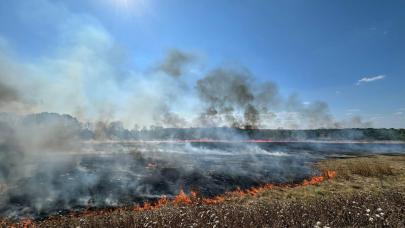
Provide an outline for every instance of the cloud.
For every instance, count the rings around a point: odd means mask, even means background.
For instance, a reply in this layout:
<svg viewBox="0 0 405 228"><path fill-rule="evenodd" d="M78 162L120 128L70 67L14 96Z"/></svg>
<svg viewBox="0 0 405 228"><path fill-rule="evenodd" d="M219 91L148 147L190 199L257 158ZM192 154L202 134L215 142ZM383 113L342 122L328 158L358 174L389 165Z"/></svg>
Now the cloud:
<svg viewBox="0 0 405 228"><path fill-rule="evenodd" d="M358 79L357 85L359 85L363 83L367 83L380 80L384 79L387 76L383 75L377 75L379 76L369 77L365 77L359 80Z"/></svg>

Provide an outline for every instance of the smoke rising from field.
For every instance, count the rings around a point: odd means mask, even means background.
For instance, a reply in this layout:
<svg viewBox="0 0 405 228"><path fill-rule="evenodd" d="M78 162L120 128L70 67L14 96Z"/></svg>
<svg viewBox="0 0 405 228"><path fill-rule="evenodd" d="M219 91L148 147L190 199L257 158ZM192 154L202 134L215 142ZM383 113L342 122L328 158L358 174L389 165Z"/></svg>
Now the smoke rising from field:
<svg viewBox="0 0 405 228"><path fill-rule="evenodd" d="M276 106L279 95L277 86L271 82L267 82L259 86L255 85L252 77L248 70L240 70L219 68L209 73L203 78L197 81L197 91L206 109L200 116L201 122L210 122L214 125L219 125L225 123L229 126L243 128L243 127L252 128L256 128L261 127L260 116L261 113L267 113L271 106ZM217 116L223 116L226 118L217 120L217 123L214 122Z"/></svg>
<svg viewBox="0 0 405 228"><path fill-rule="evenodd" d="M153 61L147 70L139 70L131 60L130 55L94 17L71 12L62 5L43 0L37 0L35 7L30 2L22 11L24 15L39 15L44 18L42 7L51 10L54 17L45 21L43 26L55 32L57 39L44 54L33 57L25 56L5 38L0 39L0 215L17 216L48 214L60 210L92 206L113 206L135 202L164 194L175 195L181 185L186 188L199 187L204 194L211 195L240 186L247 186L274 181L292 181L310 175L311 171L305 163L314 159L311 155L268 150L251 145L228 148L208 148L204 146L195 147L189 144L175 145L135 145L104 143L108 140L132 139L127 131L134 126L193 127L279 128L318 128L341 127L348 123L337 123L330 112L327 104L317 100L305 106L296 94L285 98L279 93L280 88L272 81L256 82L255 77L247 68L218 66L213 69L191 70L197 63L197 54L177 49L170 50L165 57ZM226 137L231 138L242 137L232 132ZM363 121L355 119L355 124L364 125ZM99 140L99 144L88 141ZM53 113L70 114L61 116Z"/></svg>
<svg viewBox="0 0 405 228"><path fill-rule="evenodd" d="M195 146L188 144L137 144L100 142L102 143L83 142L77 138L79 128L72 127L77 123L67 116L59 120L56 114L47 114L45 119L35 115L35 120L27 117L18 120L13 124L0 123L1 144L0 163L0 215L14 218L31 217L37 218L65 211L82 209L90 207L105 207L129 205L159 198L163 195L174 197L182 186L187 191L196 189L205 196L213 196L240 187L244 188L269 182L291 182L311 175L311 169L304 163L312 157L307 155L292 155L282 152L270 152L256 146L240 145L228 148L221 145ZM105 134L107 126L98 123L96 129ZM106 135L97 135L97 139L104 139Z"/></svg>

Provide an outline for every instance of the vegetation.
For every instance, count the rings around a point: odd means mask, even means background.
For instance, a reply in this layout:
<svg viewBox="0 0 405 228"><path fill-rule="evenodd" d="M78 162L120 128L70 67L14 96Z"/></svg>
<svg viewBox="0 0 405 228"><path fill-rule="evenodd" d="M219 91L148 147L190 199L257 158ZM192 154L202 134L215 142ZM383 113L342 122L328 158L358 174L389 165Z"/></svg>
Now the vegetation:
<svg viewBox="0 0 405 228"><path fill-rule="evenodd" d="M79 135L82 140L100 140L104 139L123 140L140 140L191 139L201 139L205 138L214 139L261 139L284 140L354 140L379 141L383 140L398 141L405 141L405 129L384 129L368 128L328 129L293 130L279 129L263 129L218 127L210 128L165 128L157 126L151 126L148 128L141 128L136 126L132 129L128 129L124 128L123 123L118 121L106 123L102 122L92 123L81 123L75 118L69 115L62 115L54 113L45 113L31 114L23 117L19 117L11 114L4 113L0 113L0 123L7 125L20 126L23 128L34 128L57 124L64 127L65 130L75 135Z"/></svg>
<svg viewBox="0 0 405 228"><path fill-rule="evenodd" d="M147 129L129 131L125 134L127 138L138 139L199 139L203 138L216 139L233 139L237 138L254 139L290 140L351 140L374 141L405 141L405 129L387 129L365 128L341 129L323 129L301 130L268 129L249 129L229 128L225 127L221 128L169 128L154 127ZM114 137L114 132L110 137Z"/></svg>

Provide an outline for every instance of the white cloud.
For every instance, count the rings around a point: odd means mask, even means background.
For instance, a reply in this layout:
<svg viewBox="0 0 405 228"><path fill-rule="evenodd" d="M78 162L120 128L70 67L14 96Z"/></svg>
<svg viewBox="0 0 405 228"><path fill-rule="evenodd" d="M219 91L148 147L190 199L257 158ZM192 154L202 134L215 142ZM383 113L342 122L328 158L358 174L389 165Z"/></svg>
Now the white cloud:
<svg viewBox="0 0 405 228"><path fill-rule="evenodd" d="M363 77L362 79L358 80L357 85L359 85L363 83L367 83L380 80L384 79L387 76L383 75L377 75L379 76L367 77Z"/></svg>

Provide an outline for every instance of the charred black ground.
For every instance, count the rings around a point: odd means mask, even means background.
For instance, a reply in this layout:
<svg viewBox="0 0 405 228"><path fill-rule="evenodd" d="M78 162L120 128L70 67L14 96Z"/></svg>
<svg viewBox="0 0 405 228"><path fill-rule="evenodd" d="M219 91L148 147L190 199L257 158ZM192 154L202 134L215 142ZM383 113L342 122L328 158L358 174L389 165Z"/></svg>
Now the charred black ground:
<svg viewBox="0 0 405 228"><path fill-rule="evenodd" d="M356 155L387 154L404 153L405 145L398 143L381 144L351 143L311 143L305 142L273 143L143 143L84 143L79 153L48 153L37 156L25 161L24 167L28 170L24 177L3 188L0 197L1 202L0 213L2 217L20 218L25 217L41 218L74 210L82 210L88 208L101 208L123 206L128 206L146 201L154 201L163 195L174 197L182 188L186 191L195 190L204 196L210 197L239 188L248 188L266 183L292 183L301 181L316 173L311 166L314 162L333 156L343 157Z"/></svg>

